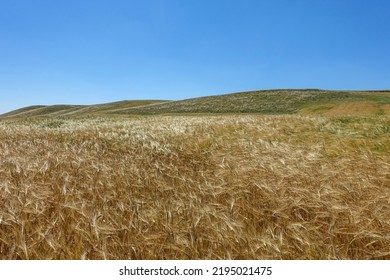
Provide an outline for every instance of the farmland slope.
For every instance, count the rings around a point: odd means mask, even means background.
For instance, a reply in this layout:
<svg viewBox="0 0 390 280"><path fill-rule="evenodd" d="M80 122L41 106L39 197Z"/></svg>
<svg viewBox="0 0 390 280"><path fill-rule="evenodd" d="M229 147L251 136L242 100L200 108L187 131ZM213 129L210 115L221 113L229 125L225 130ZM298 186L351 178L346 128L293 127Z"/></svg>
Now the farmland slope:
<svg viewBox="0 0 390 280"><path fill-rule="evenodd" d="M110 112L114 110L125 110L134 107L147 105L156 103L167 102L162 100L128 100L122 101L109 103L90 105L54 105L46 106L40 105L27 107L16 110L0 115L0 118L20 118L43 117L82 117L98 115L103 115Z"/></svg>
<svg viewBox="0 0 390 280"><path fill-rule="evenodd" d="M1 115L0 118L49 117L83 117L93 115L120 115L139 114L143 115L164 114L203 113L201 114L216 113L249 113L272 114L296 114L347 115L359 115L390 114L390 91L335 91L312 89L283 89L281 90L269 90L241 92L211 96L201 97L175 101L150 100L134 101L124 101L88 106L64 105L42 106L32 106L24 108Z"/></svg>
<svg viewBox="0 0 390 280"><path fill-rule="evenodd" d="M292 114L297 113L304 109L311 113L320 111L315 110L318 106L326 104L326 110L322 110L321 113L343 104L356 102L372 104L375 108L374 112L382 110L388 111L388 104L390 104L390 91L330 91L310 89L302 90L271 90L242 92L212 96L203 97L150 105L122 110L113 111L114 113L137 114L192 113L251 113L274 114Z"/></svg>

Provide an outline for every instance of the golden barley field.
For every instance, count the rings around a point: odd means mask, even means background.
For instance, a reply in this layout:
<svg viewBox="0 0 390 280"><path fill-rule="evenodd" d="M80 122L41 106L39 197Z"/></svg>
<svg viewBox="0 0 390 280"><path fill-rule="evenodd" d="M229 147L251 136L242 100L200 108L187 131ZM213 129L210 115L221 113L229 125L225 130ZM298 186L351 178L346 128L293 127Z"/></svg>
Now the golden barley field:
<svg viewBox="0 0 390 280"><path fill-rule="evenodd" d="M390 259L390 117L386 115L362 117L339 117L284 115L218 115L188 116L157 116L75 119L9 120L0 122L0 259L7 259L270 259Z"/></svg>

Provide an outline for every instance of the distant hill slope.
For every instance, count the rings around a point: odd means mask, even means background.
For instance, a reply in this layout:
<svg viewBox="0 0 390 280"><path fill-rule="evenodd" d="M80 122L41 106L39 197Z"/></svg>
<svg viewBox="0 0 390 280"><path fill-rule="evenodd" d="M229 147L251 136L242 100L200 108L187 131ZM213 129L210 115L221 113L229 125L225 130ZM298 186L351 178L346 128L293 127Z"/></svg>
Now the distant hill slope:
<svg viewBox="0 0 390 280"><path fill-rule="evenodd" d="M390 91L334 91L311 89L282 89L280 90L268 90L241 92L188 99L177 101L150 100L132 101L124 101L86 106L74 105L31 106L0 115L0 118L54 117L81 117L98 115L159 114L206 113L251 113L274 114L291 114L295 113L306 114L343 115L366 114L390 114Z"/></svg>
<svg viewBox="0 0 390 280"><path fill-rule="evenodd" d="M12 111L4 114L0 116L0 118L22 118L45 117L81 117L86 116L101 115L109 113L114 110L125 110L134 107L147 105L164 102L168 102L161 100L132 100L128 101L123 101L108 103L92 105L58 105L44 106L40 105L36 106L31 106Z"/></svg>
<svg viewBox="0 0 390 280"><path fill-rule="evenodd" d="M137 107L121 110L112 111L111 113L124 114L143 114L190 113L253 113L276 114L288 114L297 113L304 109L308 112L313 112L317 110L310 110L310 108L326 104L328 109L343 103L366 102L370 104L374 104L380 109L382 105L386 105L390 104L390 91L330 91L311 89L305 89L303 90L269 90L242 92L220 95L196 98Z"/></svg>

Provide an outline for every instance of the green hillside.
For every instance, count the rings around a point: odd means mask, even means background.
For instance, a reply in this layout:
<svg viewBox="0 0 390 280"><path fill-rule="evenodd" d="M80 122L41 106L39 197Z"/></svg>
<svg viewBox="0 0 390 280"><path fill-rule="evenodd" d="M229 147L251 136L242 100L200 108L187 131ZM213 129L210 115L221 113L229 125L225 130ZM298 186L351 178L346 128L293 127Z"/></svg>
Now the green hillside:
<svg viewBox="0 0 390 280"><path fill-rule="evenodd" d="M0 115L0 118L23 118L46 117L81 117L99 115L103 115L109 113L114 110L125 110L134 107L148 105L157 103L166 102L161 100L132 100L130 101L122 101L102 104L90 105L58 105L44 106L40 105L36 106L31 106L23 108Z"/></svg>
<svg viewBox="0 0 390 280"><path fill-rule="evenodd" d="M252 113L275 114L291 114L296 113L301 109L322 104L327 104L331 107L341 103L362 102L372 102L376 104L390 104L390 91L329 91L310 89L304 90L272 90L243 92L189 99L145 106L113 111L113 113L124 114L155 114L178 113Z"/></svg>
<svg viewBox="0 0 390 280"><path fill-rule="evenodd" d="M0 118L22 118L45 117L80 117L110 115L124 115L135 114L148 115L153 114L218 113L249 113L272 114L323 114L327 115L360 114L388 114L390 110L390 91L335 91L312 89L282 89L280 90L269 90L241 92L173 101L154 100L122 101L110 103L85 106L75 105L31 106L0 115Z"/></svg>

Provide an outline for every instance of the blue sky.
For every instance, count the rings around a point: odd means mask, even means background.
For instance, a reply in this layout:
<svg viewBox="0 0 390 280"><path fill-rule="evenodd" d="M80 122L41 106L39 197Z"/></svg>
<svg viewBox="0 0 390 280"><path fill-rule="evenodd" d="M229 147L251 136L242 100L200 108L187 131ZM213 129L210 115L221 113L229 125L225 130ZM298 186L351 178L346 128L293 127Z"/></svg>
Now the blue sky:
<svg viewBox="0 0 390 280"><path fill-rule="evenodd" d="M358 89L390 89L390 1L386 0L224 0L56 0L0 0L0 112L35 104L90 104L129 99L177 99L257 89L288 88Z"/></svg>

